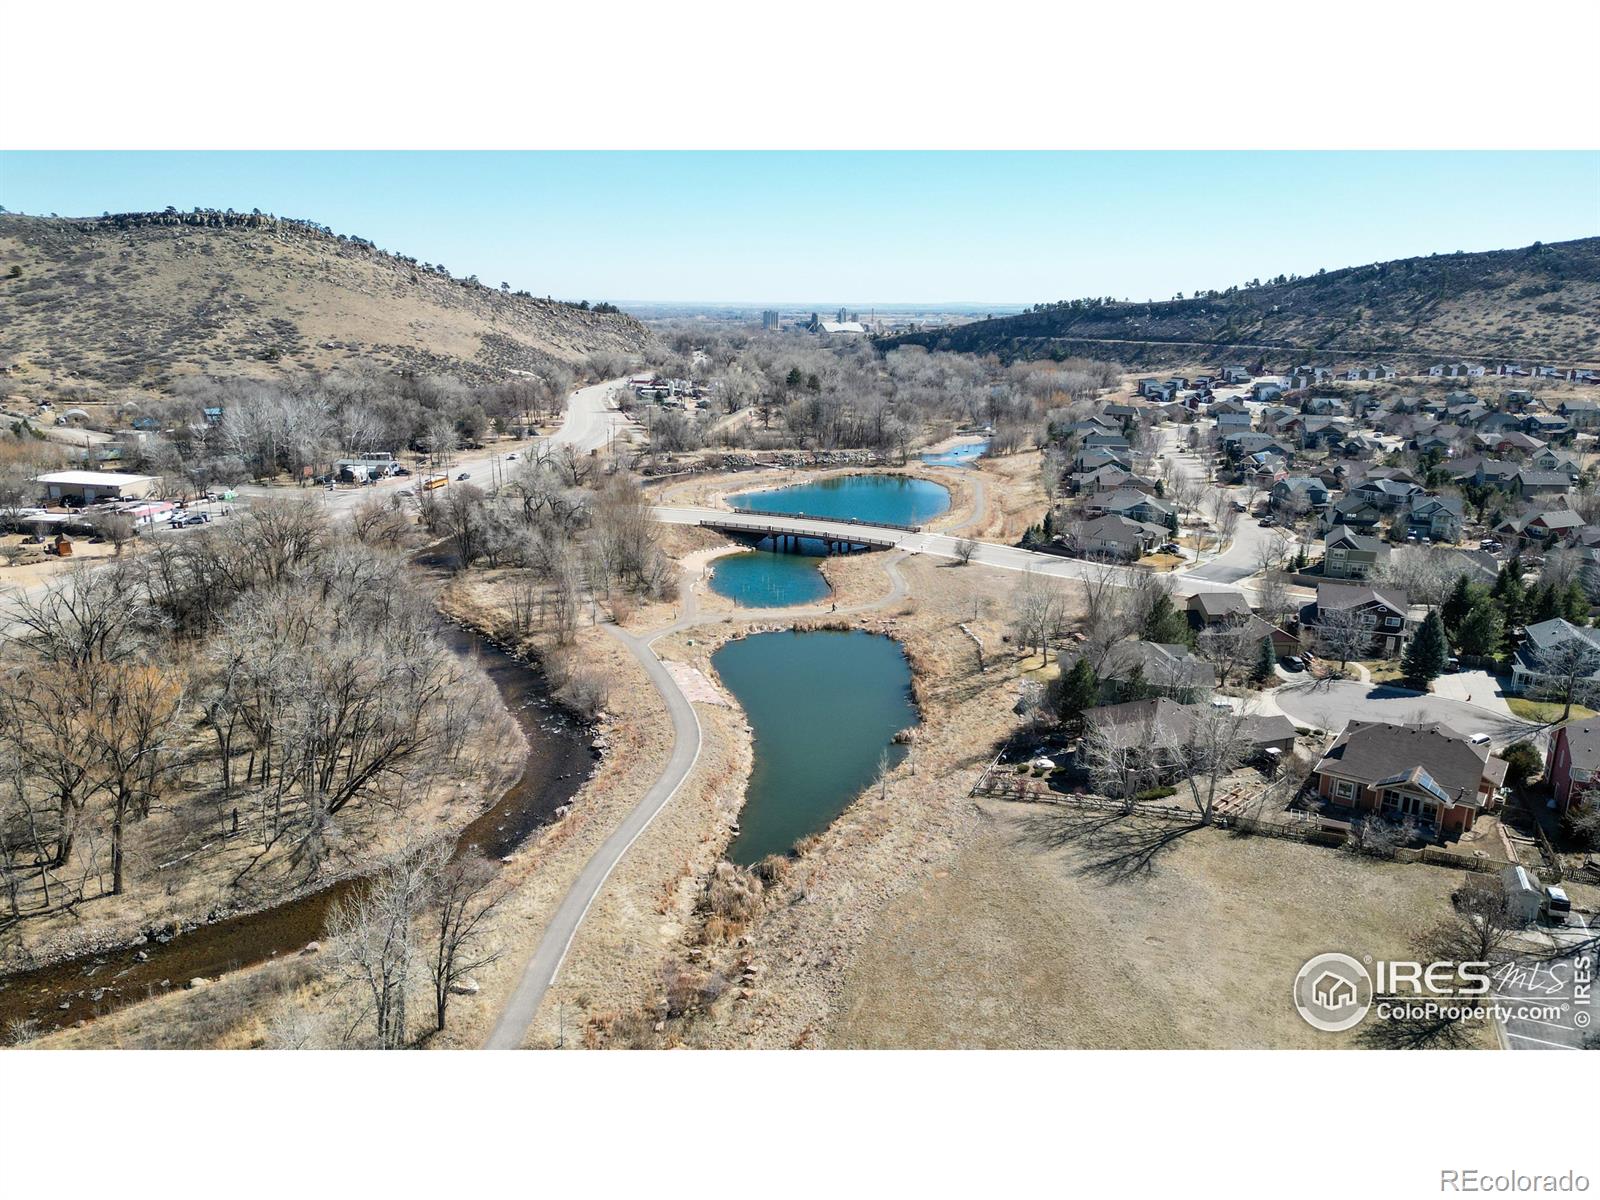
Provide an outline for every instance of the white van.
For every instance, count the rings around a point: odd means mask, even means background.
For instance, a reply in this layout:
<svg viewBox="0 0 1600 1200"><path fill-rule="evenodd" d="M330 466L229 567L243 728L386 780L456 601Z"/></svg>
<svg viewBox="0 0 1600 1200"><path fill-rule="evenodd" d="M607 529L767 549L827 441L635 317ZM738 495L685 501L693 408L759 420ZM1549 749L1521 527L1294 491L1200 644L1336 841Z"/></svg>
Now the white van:
<svg viewBox="0 0 1600 1200"><path fill-rule="evenodd" d="M1541 906L1541 915L1552 924L1565 924L1571 911L1570 900L1562 887L1552 885L1545 888L1543 902Z"/></svg>

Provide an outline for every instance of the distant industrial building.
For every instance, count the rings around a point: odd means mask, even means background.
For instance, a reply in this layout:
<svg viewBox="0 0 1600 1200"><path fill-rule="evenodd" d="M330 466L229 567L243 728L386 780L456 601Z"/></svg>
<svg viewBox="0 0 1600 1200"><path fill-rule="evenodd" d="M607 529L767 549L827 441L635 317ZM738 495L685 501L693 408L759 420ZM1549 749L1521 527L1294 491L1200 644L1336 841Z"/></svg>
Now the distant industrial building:
<svg viewBox="0 0 1600 1200"><path fill-rule="evenodd" d="M762 315L762 326L763 330L775 330L780 328L780 313L776 310L763 310Z"/></svg>
<svg viewBox="0 0 1600 1200"><path fill-rule="evenodd" d="M156 477L112 472L84 471L64 471L37 476L35 482L43 486L49 501L74 500L85 504L108 499L132 499L150 496L157 488L159 481Z"/></svg>

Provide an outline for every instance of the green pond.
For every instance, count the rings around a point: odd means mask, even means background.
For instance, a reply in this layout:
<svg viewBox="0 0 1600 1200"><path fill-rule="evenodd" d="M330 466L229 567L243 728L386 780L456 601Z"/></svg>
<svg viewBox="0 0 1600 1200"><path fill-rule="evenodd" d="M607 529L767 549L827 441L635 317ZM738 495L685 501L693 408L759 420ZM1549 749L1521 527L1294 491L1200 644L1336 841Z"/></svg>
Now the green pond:
<svg viewBox="0 0 1600 1200"><path fill-rule="evenodd" d="M787 853L799 840L825 829L876 776L882 754L898 764L906 749L892 743L893 735L919 721L911 696L911 671L899 644L890 638L859 631L766 632L727 643L711 657L717 673L741 704L753 729L754 759L739 831L726 853L730 861L748 866L771 854Z"/></svg>
<svg viewBox="0 0 1600 1200"><path fill-rule="evenodd" d="M921 525L949 509L950 493L940 484L900 475L863 474L842 476L775 489L738 494L728 497L728 503L736 509L839 519L855 518L868 524Z"/></svg>
<svg viewBox="0 0 1600 1200"><path fill-rule="evenodd" d="M744 607L791 607L817 603L827 597L831 590L819 569L820 559L811 553L786 553L757 549L717 558L711 564L710 586L712 591Z"/></svg>

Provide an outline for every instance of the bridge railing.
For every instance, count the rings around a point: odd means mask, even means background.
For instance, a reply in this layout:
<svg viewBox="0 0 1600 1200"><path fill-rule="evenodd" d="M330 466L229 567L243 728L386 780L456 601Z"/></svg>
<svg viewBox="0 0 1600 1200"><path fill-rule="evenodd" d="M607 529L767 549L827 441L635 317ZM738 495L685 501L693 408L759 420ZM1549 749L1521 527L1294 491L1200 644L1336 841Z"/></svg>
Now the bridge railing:
<svg viewBox="0 0 1600 1200"><path fill-rule="evenodd" d="M769 536L778 537L785 536L865 546L880 549L892 549L897 545L893 541L856 534L841 534L801 528L781 527L719 519L702 519L697 523L702 527L714 528L722 531L743 533L765 537Z"/></svg>
<svg viewBox="0 0 1600 1200"><path fill-rule="evenodd" d="M869 521L852 517L837 517L771 510L753 509L735 509L736 514L757 516L776 517L799 520L815 520L838 524L900 530L904 532L922 532L924 527L920 525L909 525L883 521Z"/></svg>

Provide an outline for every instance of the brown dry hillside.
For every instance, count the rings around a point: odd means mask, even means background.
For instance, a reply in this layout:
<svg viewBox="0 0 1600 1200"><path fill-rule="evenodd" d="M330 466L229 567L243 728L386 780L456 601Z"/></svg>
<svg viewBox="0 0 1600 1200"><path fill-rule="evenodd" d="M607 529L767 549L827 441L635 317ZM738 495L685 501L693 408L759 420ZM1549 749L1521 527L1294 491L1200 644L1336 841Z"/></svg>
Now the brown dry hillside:
<svg viewBox="0 0 1600 1200"><path fill-rule="evenodd" d="M257 214L167 212L67 220L0 213L0 358L31 383L62 388L85 385L116 391L162 387L184 374L240 375L332 367L353 359L457 377L468 383L496 382L556 359L571 362L597 351L637 352L651 337L633 318L483 286L313 224Z"/></svg>
<svg viewBox="0 0 1600 1200"><path fill-rule="evenodd" d="M1288 367L1307 361L1383 359L1405 368L1455 358L1490 362L1516 360L1589 366L1600 362L1600 237L1500 251L1435 255L1365 265L1157 303L1126 303L1095 299L1040 305L1023 314L901 336L884 343L998 355L1006 360L1086 355L1138 365L1165 365L1230 357Z"/></svg>

